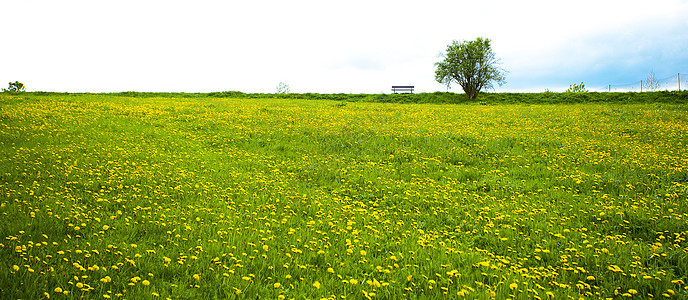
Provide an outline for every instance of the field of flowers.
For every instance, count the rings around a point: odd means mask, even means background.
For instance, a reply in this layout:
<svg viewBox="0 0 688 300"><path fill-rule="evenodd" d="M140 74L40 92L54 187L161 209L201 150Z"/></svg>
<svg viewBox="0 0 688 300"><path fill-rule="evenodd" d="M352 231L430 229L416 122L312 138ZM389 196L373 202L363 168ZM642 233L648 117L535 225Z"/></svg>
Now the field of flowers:
<svg viewBox="0 0 688 300"><path fill-rule="evenodd" d="M76 298L153 299L259 298L278 299L434 299L438 298L513 299L688 298L688 106L680 104L455 105L354 103L315 100L154 97L138 98L110 95L0 95L0 299Z"/></svg>

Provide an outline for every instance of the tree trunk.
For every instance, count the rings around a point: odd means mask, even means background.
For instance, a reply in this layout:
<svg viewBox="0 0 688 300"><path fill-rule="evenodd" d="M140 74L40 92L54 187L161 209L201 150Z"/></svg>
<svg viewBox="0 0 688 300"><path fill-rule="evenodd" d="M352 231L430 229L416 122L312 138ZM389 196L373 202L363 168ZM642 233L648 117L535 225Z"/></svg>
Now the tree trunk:
<svg viewBox="0 0 688 300"><path fill-rule="evenodd" d="M467 85L462 87L466 95L467 99L476 99L479 92L480 91L476 88L472 86Z"/></svg>

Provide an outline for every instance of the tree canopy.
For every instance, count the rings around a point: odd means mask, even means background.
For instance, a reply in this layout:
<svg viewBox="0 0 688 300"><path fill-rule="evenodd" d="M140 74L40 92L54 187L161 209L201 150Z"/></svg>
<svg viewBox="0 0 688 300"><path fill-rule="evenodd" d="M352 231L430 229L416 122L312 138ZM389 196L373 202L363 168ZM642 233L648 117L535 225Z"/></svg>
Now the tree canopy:
<svg viewBox="0 0 688 300"><path fill-rule="evenodd" d="M24 84L17 81L13 82L11 82L9 83L9 87L8 89L4 89L3 87L3 92L24 92L25 90L25 86Z"/></svg>
<svg viewBox="0 0 688 300"><path fill-rule="evenodd" d="M450 87L452 82L458 83L464 91L468 99L475 99L480 91L485 88L490 89L494 89L492 82L496 82L501 86L505 81L505 71L498 66L499 62L494 53L491 46L490 39L480 37L473 41L464 41L460 43L455 41L448 45L445 54L443 54L444 60L436 63L435 79L439 82L445 84Z"/></svg>

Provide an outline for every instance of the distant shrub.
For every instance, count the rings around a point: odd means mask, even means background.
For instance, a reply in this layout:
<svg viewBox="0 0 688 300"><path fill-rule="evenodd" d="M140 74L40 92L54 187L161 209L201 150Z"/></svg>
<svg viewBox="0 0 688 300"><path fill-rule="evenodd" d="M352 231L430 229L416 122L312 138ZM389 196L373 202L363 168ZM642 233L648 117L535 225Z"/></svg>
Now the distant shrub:
<svg viewBox="0 0 688 300"><path fill-rule="evenodd" d="M279 82L278 86L276 88L277 94L287 94L290 92L290 88L289 85L283 82Z"/></svg>
<svg viewBox="0 0 688 300"><path fill-rule="evenodd" d="M207 94L207 96L211 97L224 98L245 98L246 94L242 92L238 91L225 91L221 92L212 92Z"/></svg>
<svg viewBox="0 0 688 300"><path fill-rule="evenodd" d="M17 81L13 82L11 82L9 83L9 87L8 89L4 89L3 87L3 92L25 92L25 86L24 84Z"/></svg>
<svg viewBox="0 0 688 300"><path fill-rule="evenodd" d="M654 72L650 72L648 76L644 82L643 80L642 87L645 91L656 91L660 89L660 85L659 81L655 78Z"/></svg>
<svg viewBox="0 0 688 300"><path fill-rule="evenodd" d="M568 93L586 93L589 91L587 90L586 90L583 82L579 83L581 84L576 84L570 85L568 89L565 91Z"/></svg>

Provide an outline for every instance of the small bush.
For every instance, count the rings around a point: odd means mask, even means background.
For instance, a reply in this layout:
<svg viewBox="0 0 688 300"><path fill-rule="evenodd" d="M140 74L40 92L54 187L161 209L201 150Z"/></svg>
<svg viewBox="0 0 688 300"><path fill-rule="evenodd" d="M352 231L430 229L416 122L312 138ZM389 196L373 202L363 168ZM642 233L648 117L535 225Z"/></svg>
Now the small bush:
<svg viewBox="0 0 688 300"><path fill-rule="evenodd" d="M568 89L565 91L568 93L586 93L589 91L587 90L586 90L583 82L579 83L581 84L576 84L570 85Z"/></svg>
<svg viewBox="0 0 688 300"><path fill-rule="evenodd" d="M17 81L13 82L11 82L9 83L9 87L8 89L4 89L3 87L3 92L25 92L25 86L24 84Z"/></svg>

